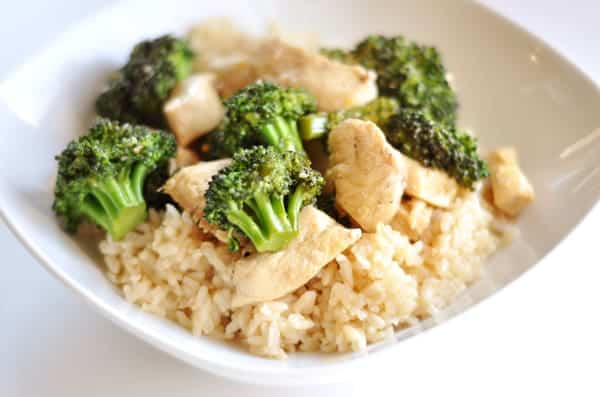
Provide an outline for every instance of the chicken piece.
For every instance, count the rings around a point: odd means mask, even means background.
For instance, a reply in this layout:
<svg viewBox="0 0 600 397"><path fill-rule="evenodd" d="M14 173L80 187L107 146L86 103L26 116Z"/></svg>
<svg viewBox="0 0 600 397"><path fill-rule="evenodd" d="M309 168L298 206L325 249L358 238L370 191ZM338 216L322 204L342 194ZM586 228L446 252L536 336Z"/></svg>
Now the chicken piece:
<svg viewBox="0 0 600 397"><path fill-rule="evenodd" d="M217 72L216 88L221 97L226 98L230 97L238 91L259 79L259 72L257 67L253 63L247 62L241 62L223 69Z"/></svg>
<svg viewBox="0 0 600 397"><path fill-rule="evenodd" d="M186 146L193 141L207 133L217 126L224 117L225 110L215 87L215 75L209 73L190 76L176 86L168 101L164 104L164 111L170 127L177 139L179 145Z"/></svg>
<svg viewBox="0 0 600 397"><path fill-rule="evenodd" d="M231 159L222 159L220 160L205 162L201 162L195 165L183 168L174 174L164 185L163 190L168 194L185 210L189 213L196 222L204 221L203 212L205 205L205 200L204 196L212 176L231 163ZM208 225L205 221L205 226Z"/></svg>
<svg viewBox="0 0 600 397"><path fill-rule="evenodd" d="M459 188L455 180L442 171L435 169L426 167L414 160L406 157L406 161L408 170L408 175L406 187L406 194L410 196L418 198L434 206L446 209L450 207L456 197Z"/></svg>
<svg viewBox="0 0 600 397"><path fill-rule="evenodd" d="M425 232L430 226L433 214L433 208L425 202L417 198L413 198L402 203L398 212L392 220L390 226L394 229L404 234L413 241L420 240Z"/></svg>
<svg viewBox="0 0 600 397"><path fill-rule="evenodd" d="M382 131L372 122L351 119L345 121L332 130L329 137L330 159L330 168L327 175L333 180L336 194L336 203L365 231L374 232L378 223L389 223L398 211L407 180L407 170L405 158L388 143Z"/></svg>
<svg viewBox="0 0 600 397"><path fill-rule="evenodd" d="M267 25L267 37L273 39L278 39L291 45L305 50L309 52L318 52L321 47L321 41L319 35L314 32L300 31L289 31L285 29L276 21L270 21Z"/></svg>
<svg viewBox="0 0 600 397"><path fill-rule="evenodd" d="M488 161L490 169L490 176L494 205L503 212L510 216L515 217L519 215L525 207L531 203L534 199L535 194L532 186L520 168L518 162L517 153L514 148L506 147L497 149L490 154Z"/></svg>
<svg viewBox="0 0 600 397"><path fill-rule="evenodd" d="M176 169L177 169L193 165L199 162L200 160L199 156L194 150L183 147L178 147L176 153L175 159Z"/></svg>
<svg viewBox="0 0 600 397"><path fill-rule="evenodd" d="M364 104L377 97L376 77L375 73L367 70L360 66L352 66L333 61L321 55L308 52L277 39L264 41L257 52L257 59L260 77L265 80L271 81L283 86L301 88L313 94L316 98L319 110L324 111L334 111Z"/></svg>
<svg viewBox="0 0 600 397"><path fill-rule="evenodd" d="M232 301L232 308L277 299L295 290L305 284L340 253L355 242L361 237L361 231L357 229L348 229L338 224L326 214L312 206L307 206L301 212L299 218L299 233L284 250L276 252L255 254L239 260L234 264L233 277L235 291Z"/></svg>
<svg viewBox="0 0 600 397"><path fill-rule="evenodd" d="M229 17L210 17L205 19L200 23L192 26L187 37L190 47L195 53L200 55L195 57L194 62L194 70L199 71L216 71L222 69L239 62L247 61L252 55L260 40L246 33Z"/></svg>

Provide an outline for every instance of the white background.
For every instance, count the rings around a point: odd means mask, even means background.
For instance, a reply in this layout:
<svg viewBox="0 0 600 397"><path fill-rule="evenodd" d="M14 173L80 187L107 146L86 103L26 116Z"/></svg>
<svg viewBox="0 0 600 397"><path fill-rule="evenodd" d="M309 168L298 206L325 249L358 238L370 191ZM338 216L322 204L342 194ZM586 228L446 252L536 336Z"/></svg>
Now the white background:
<svg viewBox="0 0 600 397"><path fill-rule="evenodd" d="M430 343L422 354L431 358L426 367L411 368L409 355L382 364L379 375L368 379L359 379L350 384L294 389L242 385L219 379L183 364L128 335L97 314L38 265L0 222L0 396L13 397L171 396L317 396L412 395L434 395L497 396L519 395L600 396L600 261L597 248L600 244L600 208L596 208L577 230L542 263L499 294L458 318L425 335ZM600 84L600 0L483 0L490 6L544 39ZM1 46L0 79L29 55L48 44L61 28L88 14L103 1L68 2L70 9L58 9L51 1L22 0L3 5L0 20L0 40Z"/></svg>

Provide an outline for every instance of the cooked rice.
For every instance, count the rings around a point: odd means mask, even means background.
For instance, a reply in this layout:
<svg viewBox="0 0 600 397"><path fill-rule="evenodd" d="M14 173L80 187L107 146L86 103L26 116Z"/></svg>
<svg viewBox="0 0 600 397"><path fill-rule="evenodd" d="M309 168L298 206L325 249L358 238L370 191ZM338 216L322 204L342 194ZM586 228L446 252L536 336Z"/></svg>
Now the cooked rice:
<svg viewBox="0 0 600 397"><path fill-rule="evenodd" d="M101 242L100 249L105 258L108 276L121 290L126 300L140 306L143 310L175 321L198 336L204 335L235 341L247 347L254 354L275 358L284 358L286 353L300 351L344 352L364 350L368 344L388 338L398 329L439 312L480 275L482 262L502 244L503 238L497 231L496 221L478 193L464 193L456 202L451 210L434 209L423 203L406 203L403 222L393 222L395 229L388 225L379 225L376 233L366 234L356 243L321 270L319 274L301 288L277 300L243 307L232 310L230 306L233 289L231 282L232 264L235 259L227 250L224 244L211 239L199 231L187 213L180 213L170 205L164 213L151 212L149 220L118 242L107 239ZM419 230L406 231L412 225Z"/></svg>

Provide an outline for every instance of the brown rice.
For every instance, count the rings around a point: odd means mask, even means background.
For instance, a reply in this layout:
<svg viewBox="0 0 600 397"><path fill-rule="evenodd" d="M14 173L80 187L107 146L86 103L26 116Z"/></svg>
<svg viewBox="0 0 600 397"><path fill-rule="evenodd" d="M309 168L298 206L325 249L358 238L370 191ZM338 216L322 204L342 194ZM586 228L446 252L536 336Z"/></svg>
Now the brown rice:
<svg viewBox="0 0 600 397"><path fill-rule="evenodd" d="M480 275L482 262L504 242L495 227L496 220L478 193L465 192L448 211L435 209L422 202L405 203L402 220L388 225L379 225L375 233L365 233L361 239L325 267L307 284L290 294L274 301L251 305L232 310L230 306L233 288L230 277L234 259L223 244L209 238L198 230L187 213L180 213L170 205L164 213L151 212L149 220L117 243L108 238L100 243L110 280L120 288L126 300L140 306L143 310L175 321L198 336L204 335L235 341L247 347L252 353L273 358L284 358L286 353L300 351L344 352L364 350L368 344L388 338L397 329L439 312Z"/></svg>

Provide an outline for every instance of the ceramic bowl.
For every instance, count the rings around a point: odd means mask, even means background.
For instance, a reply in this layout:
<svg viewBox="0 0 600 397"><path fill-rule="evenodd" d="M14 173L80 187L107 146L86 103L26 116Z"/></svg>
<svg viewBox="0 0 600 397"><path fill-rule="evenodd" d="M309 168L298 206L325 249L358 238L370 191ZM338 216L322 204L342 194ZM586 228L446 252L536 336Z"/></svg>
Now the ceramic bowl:
<svg viewBox="0 0 600 397"><path fill-rule="evenodd" d="M41 51L0 83L0 126L4 132L0 152L0 211L12 230L47 269L114 322L153 345L193 365L226 377L258 383L289 384L323 383L350 377L386 356L402 357L409 343L427 343L423 337L409 338L484 300L535 265L560 242L589 211L600 195L600 129L600 94L596 86L569 63L542 42L482 6L466 1L404 0L279 2L274 0L202 2L183 0L179 1L125 1L103 9L64 32L54 43ZM154 317L125 302L103 274L101 261L91 247L83 246L62 231L51 209L55 164L53 158L69 140L86 130L93 116L93 101L108 72L123 62L132 45L143 38L167 32L183 33L191 24L209 16L231 16L250 31L258 31L272 18L293 31L316 31L324 43L349 45L370 33L403 34L411 38L440 48L460 98L460 124L477 132L483 148L514 144L520 154L522 166L536 188L537 199L518 223L522 234L514 243L489 260L483 279L474 285L440 316L398 333L393 339L373 346L366 353L337 355L293 354L284 362L255 357L236 347L206 338L197 338L172 323Z"/></svg>

